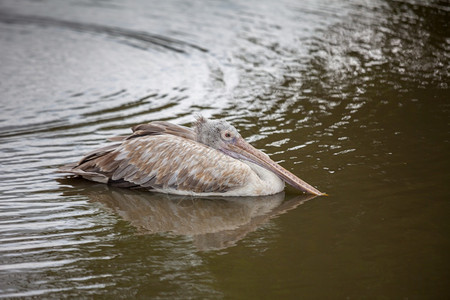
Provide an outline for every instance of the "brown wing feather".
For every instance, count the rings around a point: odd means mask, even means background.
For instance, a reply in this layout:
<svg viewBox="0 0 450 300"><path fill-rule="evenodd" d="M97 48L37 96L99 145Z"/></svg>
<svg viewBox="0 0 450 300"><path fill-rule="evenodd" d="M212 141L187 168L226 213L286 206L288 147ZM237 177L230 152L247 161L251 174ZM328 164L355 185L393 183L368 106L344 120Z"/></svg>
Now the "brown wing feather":
<svg viewBox="0 0 450 300"><path fill-rule="evenodd" d="M165 121L154 121L150 123L137 125L132 128L133 133L128 136L117 136L109 138L110 141L121 141L138 137L149 135L155 135L168 134L177 136L196 141L196 133L191 129L187 127L180 125L173 124Z"/></svg>
<svg viewBox="0 0 450 300"><path fill-rule="evenodd" d="M132 186L139 186L154 189L172 189L190 191L198 193L217 192L225 192L243 186L250 174L250 167L216 150L194 141L177 135L156 133L156 135L149 134L139 137L129 138L121 143L100 149L96 152L91 153L80 161L77 167L72 168L70 172L92 180L99 178L108 178L108 183L127 187ZM150 124L145 124L144 128L137 128L135 132L140 130L155 132L161 127ZM173 129L173 127L168 128L163 126L164 131Z"/></svg>
<svg viewBox="0 0 450 300"><path fill-rule="evenodd" d="M150 123L146 124L137 125L132 128L133 134L127 139L134 138L140 136L151 135L155 135L168 134L177 136L192 140L196 140L196 136L195 132L191 129L187 127L163 121L155 121Z"/></svg>

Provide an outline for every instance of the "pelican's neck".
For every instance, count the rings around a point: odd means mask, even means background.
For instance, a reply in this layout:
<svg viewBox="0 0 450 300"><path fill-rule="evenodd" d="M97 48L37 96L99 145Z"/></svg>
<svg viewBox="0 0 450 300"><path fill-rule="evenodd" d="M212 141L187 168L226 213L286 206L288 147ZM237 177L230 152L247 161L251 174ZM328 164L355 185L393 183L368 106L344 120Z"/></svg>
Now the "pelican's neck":
<svg viewBox="0 0 450 300"><path fill-rule="evenodd" d="M242 162L248 165L252 170L258 176L261 181L261 184L264 185L265 189L270 191L271 189L272 193L277 193L283 190L284 190L285 184L283 180L274 173L254 163L247 161L242 160Z"/></svg>

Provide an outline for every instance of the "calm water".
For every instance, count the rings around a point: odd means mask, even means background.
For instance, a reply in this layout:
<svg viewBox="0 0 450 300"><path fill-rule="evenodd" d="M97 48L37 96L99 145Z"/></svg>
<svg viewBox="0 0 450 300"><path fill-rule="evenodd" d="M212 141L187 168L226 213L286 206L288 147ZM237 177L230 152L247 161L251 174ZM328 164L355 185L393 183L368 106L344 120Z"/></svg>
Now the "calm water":
<svg viewBox="0 0 450 300"><path fill-rule="evenodd" d="M155 298L281 299L366 298L400 299L445 298L450 295L450 101L450 32L449 28L450 10L447 1L367 1L361 0L255 1L56 1L0 1L0 297ZM196 113L231 121L249 142L331 197L307 198L288 188L284 194L260 198L208 199L184 198L112 188L55 173L56 167L79 159L82 154L106 143L105 138L127 133L132 125L161 119L188 125Z"/></svg>

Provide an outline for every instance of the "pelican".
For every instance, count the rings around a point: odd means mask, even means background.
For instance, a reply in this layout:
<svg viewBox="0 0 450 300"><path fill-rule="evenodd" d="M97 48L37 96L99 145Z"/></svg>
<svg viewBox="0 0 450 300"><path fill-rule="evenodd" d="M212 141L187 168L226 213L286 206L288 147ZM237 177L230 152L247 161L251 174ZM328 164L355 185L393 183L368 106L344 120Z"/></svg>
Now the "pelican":
<svg viewBox="0 0 450 300"><path fill-rule="evenodd" d="M183 195L206 196L258 196L275 194L284 190L285 182L303 192L315 195L325 195L272 160L268 156L245 141L234 127L225 120L211 120L199 115L193 125L193 129L163 121L157 121L132 127L132 135L110 139L119 142L93 151L87 154L77 163L60 167L59 172L71 173L93 181L121 187L136 188L143 188L158 192Z"/></svg>

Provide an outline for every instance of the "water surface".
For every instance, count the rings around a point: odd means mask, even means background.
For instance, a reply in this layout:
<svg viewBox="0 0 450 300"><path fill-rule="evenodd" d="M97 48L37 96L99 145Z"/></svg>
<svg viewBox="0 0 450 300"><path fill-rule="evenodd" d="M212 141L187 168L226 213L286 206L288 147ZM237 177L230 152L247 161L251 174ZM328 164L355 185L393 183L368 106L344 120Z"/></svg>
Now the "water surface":
<svg viewBox="0 0 450 300"><path fill-rule="evenodd" d="M450 262L450 197L449 66L450 34L448 24L450 10L445 1L288 1L137 1L19 1L1 1L0 7L0 297L89 298L93 297L148 298L239 298L442 298L449 294ZM85 153L106 143L107 137L129 133L130 126L161 119L188 126L196 113L231 121L247 140L303 179L331 196L310 199L288 188L283 194L258 198L199 199L112 188L55 173L57 166L77 160Z"/></svg>

